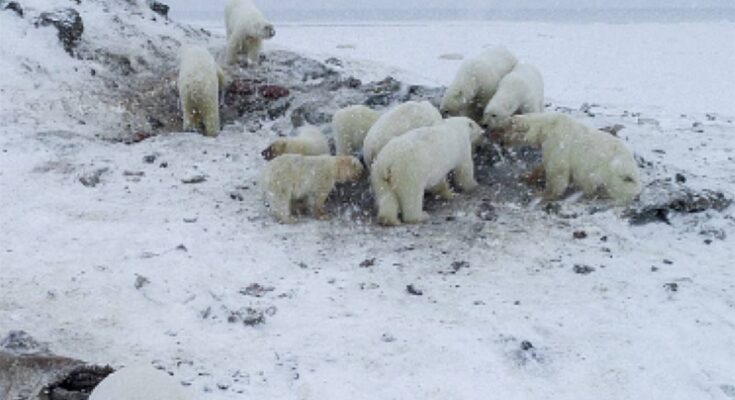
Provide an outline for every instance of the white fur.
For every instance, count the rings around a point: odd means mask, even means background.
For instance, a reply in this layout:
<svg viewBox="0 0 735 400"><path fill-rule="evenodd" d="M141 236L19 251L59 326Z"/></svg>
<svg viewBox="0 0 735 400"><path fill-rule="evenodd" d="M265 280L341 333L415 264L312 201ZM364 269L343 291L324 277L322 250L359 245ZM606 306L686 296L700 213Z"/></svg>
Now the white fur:
<svg viewBox="0 0 735 400"><path fill-rule="evenodd" d="M212 137L217 136L220 129L219 102L219 92L224 88L224 76L222 70L216 63L209 51L199 46L187 46L181 49L181 59L178 80L177 84L183 113L183 129L202 131L208 136Z"/></svg>
<svg viewBox="0 0 735 400"><path fill-rule="evenodd" d="M295 203L299 201L304 201L314 217L321 218L326 215L323 209L324 204L335 184L345 182L357 180L362 175L363 167L359 160L350 156L306 156L291 154L286 154L275 159L267 164L263 172L262 185L266 201L269 205L272 214L280 223L292 223L296 221L293 215Z"/></svg>
<svg viewBox="0 0 735 400"><path fill-rule="evenodd" d="M149 366L135 366L123 368L113 373L100 382L90 395L89 400L191 400L183 388L177 381L166 373Z"/></svg>
<svg viewBox="0 0 735 400"><path fill-rule="evenodd" d="M361 151L363 143L368 131L375 123L381 114L363 105L354 105L343 108L335 113L332 120L332 126L334 134L337 155L350 155Z"/></svg>
<svg viewBox="0 0 735 400"><path fill-rule="evenodd" d="M463 61L453 81L447 89L441 103L440 109L443 116L468 116L479 123L485 107L496 92L500 80L512 70L517 63L517 58L503 46L486 50L477 57Z"/></svg>
<svg viewBox="0 0 735 400"><path fill-rule="evenodd" d="M227 64L236 64L240 54L245 54L249 64L258 64L263 39L269 39L275 36L275 30L272 24L268 22L260 11L251 0L230 0L225 8L225 20L227 40L226 59Z"/></svg>
<svg viewBox="0 0 735 400"><path fill-rule="evenodd" d="M597 195L601 191L619 205L630 203L642 191L638 167L632 154L619 139L607 133L589 127L564 114L551 113L543 114L516 115L511 118L511 132L504 134L511 144L534 145L541 145L546 179L545 198L556 199L563 195L570 184L574 184L586 194L592 196Z"/></svg>
<svg viewBox="0 0 735 400"><path fill-rule="evenodd" d="M330 151L327 137L316 127L309 125L300 128L298 136L285 138L276 139L267 149L261 152L265 159L270 160L284 154L319 155L329 154Z"/></svg>
<svg viewBox="0 0 735 400"><path fill-rule="evenodd" d="M366 165L370 167L373 161L385 145L394 138L404 134L414 129L434 125L442 121L440 112L428 101L418 102L410 101L399 105L381 115L375 123L368 131L363 144L363 158Z"/></svg>
<svg viewBox="0 0 735 400"><path fill-rule="evenodd" d="M500 81L497 91L485 108L482 123L491 129L502 127L508 124L512 115L519 114L539 113L544 111L544 83L540 71L535 67L529 64L518 64L513 70Z"/></svg>
<svg viewBox="0 0 735 400"><path fill-rule="evenodd" d="M448 191L447 174L453 171L455 184L462 190L470 190L477 186L474 176L474 165L472 157L472 148L481 138L482 130L474 121L465 117L454 117L434 126L416 129L392 140L386 145L377 157L373 165L371 177L372 187L375 193L379 224L387 225L400 225L398 217L400 211L402 222L419 223L428 219L428 214L423 211L423 199L425 190L440 191Z"/></svg>

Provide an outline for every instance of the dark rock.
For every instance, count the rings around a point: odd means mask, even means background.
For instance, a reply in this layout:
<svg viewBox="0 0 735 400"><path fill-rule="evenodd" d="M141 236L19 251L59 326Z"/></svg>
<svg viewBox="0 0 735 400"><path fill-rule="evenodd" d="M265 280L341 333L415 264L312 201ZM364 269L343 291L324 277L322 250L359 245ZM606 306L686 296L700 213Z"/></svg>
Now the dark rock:
<svg viewBox="0 0 735 400"><path fill-rule="evenodd" d="M497 218L497 214L494 206L488 202L483 202L478 207L475 212L478 218L484 221L495 221Z"/></svg>
<svg viewBox="0 0 735 400"><path fill-rule="evenodd" d="M341 86L351 88L358 88L362 85L362 81L359 79L353 77L349 77L341 81Z"/></svg>
<svg viewBox="0 0 735 400"><path fill-rule="evenodd" d="M82 19L78 12L73 9L69 8L56 10L52 12L45 12L41 14L36 22L36 26L54 26L58 31L58 37L68 54L73 55L73 50L77 45L81 38L84 31L84 27Z"/></svg>
<svg viewBox="0 0 735 400"><path fill-rule="evenodd" d="M323 103L318 101L309 101L295 108L291 113L291 122L294 127L299 127L307 124L316 125L321 125L330 122L332 116L326 112L322 111Z"/></svg>
<svg viewBox="0 0 735 400"><path fill-rule="evenodd" d="M368 268L374 266L376 262L376 258L370 258L360 262L359 267L362 268Z"/></svg>
<svg viewBox="0 0 735 400"><path fill-rule="evenodd" d="M343 62L337 58L335 57L331 57L323 61L326 63L324 64L332 65L336 66L341 67L343 66Z"/></svg>
<svg viewBox="0 0 735 400"><path fill-rule="evenodd" d="M595 271L595 268L587 265L575 264L573 268L574 273L578 274L585 275L589 274Z"/></svg>
<svg viewBox="0 0 735 400"><path fill-rule="evenodd" d="M677 292L679 288L678 284L674 282L670 282L672 283L667 283L662 286L668 291L671 292Z"/></svg>
<svg viewBox="0 0 735 400"><path fill-rule="evenodd" d="M675 176L675 181L678 183L686 183L687 179L686 178L683 174L679 173L678 172Z"/></svg>
<svg viewBox="0 0 735 400"><path fill-rule="evenodd" d="M641 225L653 222L659 222L670 223L669 218L670 211L681 213L699 213L709 210L722 211L727 208L732 204L732 200L719 191L705 190L701 192L695 192L687 187L668 194L663 200L656 203L626 210L625 215L629 220L632 225Z"/></svg>
<svg viewBox="0 0 735 400"><path fill-rule="evenodd" d="M573 237L576 239L584 239L588 237L587 233L584 231L576 231L573 233Z"/></svg>
<svg viewBox="0 0 735 400"><path fill-rule="evenodd" d="M79 177L79 182L83 184L84 186L89 187L96 187L101 181L101 176L110 170L107 168L101 168Z"/></svg>
<svg viewBox="0 0 735 400"><path fill-rule="evenodd" d="M269 100L275 100L284 97L289 96L290 92L287 88L281 86L273 85L264 85L257 88L260 95Z"/></svg>
<svg viewBox="0 0 735 400"><path fill-rule="evenodd" d="M153 130L160 130L160 129L165 127L166 125L159 119L154 116L150 115L149 115L145 117L147 121L150 125Z"/></svg>
<svg viewBox="0 0 735 400"><path fill-rule="evenodd" d="M259 298L264 296L266 294L275 290L274 287L267 286L263 286L257 283L254 283L240 290L239 293L246 296L257 297Z"/></svg>
<svg viewBox="0 0 735 400"><path fill-rule="evenodd" d="M149 4L150 9L156 13L166 18L168 18L168 14L170 7L167 5L161 2L153 0L149 0L148 4Z"/></svg>
<svg viewBox="0 0 735 400"><path fill-rule="evenodd" d="M412 284L410 284L406 286L406 290L408 294L416 296L421 296L423 295L423 291L417 288Z"/></svg>
<svg viewBox="0 0 735 400"><path fill-rule="evenodd" d="M135 280L134 285L135 289L141 290L144 286L150 284L150 280L144 276L140 275L138 275Z"/></svg>
<svg viewBox="0 0 735 400"><path fill-rule="evenodd" d="M11 1L2 9L7 10L11 10L15 12L20 18L24 17L24 12L21 5L17 2L15 1Z"/></svg>
<svg viewBox="0 0 735 400"><path fill-rule="evenodd" d="M230 194L230 198L233 200L240 201L244 201L244 196L241 194L237 192L231 192Z"/></svg>
<svg viewBox="0 0 735 400"><path fill-rule="evenodd" d="M625 126L620 124L613 124L615 125L608 126L601 128L600 127L600 131L606 132L611 134L612 135L617 137L619 131L625 128Z"/></svg>
<svg viewBox="0 0 735 400"><path fill-rule="evenodd" d="M533 344L529 341L522 341L520 345L521 350L526 351L530 350L534 348Z"/></svg>
<svg viewBox="0 0 735 400"><path fill-rule="evenodd" d="M15 355L51 354L47 345L39 342L36 340L26 332L21 330L16 331L10 331L0 342L0 348Z"/></svg>
<svg viewBox="0 0 735 400"><path fill-rule="evenodd" d="M156 161L157 157L157 155L155 154L150 154L152 155L147 155L143 157L143 162L148 164L152 164Z"/></svg>
<svg viewBox="0 0 735 400"><path fill-rule="evenodd" d="M287 97L285 97L275 101L271 103L267 110L267 116L270 120L274 120L283 117L291 106L291 103Z"/></svg>
<svg viewBox="0 0 735 400"><path fill-rule="evenodd" d="M197 175L192 177L183 179L180 181L185 184L197 184L205 182L207 180L205 176L201 175Z"/></svg>

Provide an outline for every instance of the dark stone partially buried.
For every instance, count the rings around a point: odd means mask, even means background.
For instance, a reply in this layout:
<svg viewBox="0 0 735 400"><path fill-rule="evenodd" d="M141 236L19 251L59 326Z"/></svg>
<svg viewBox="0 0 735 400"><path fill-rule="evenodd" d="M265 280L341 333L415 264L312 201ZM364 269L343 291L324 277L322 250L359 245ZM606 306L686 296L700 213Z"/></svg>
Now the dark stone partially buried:
<svg viewBox="0 0 735 400"><path fill-rule="evenodd" d="M41 14L36 22L35 26L54 26L58 32L58 37L67 53L73 56L73 50L78 44L84 31L84 27L82 19L78 12L70 8L65 9L61 9L50 12L45 12Z"/></svg>
<svg viewBox="0 0 735 400"><path fill-rule="evenodd" d="M18 2L12 1L7 4L3 9L5 10L9 10L14 11L20 18L24 17L24 12L22 7Z"/></svg>
<svg viewBox="0 0 735 400"><path fill-rule="evenodd" d="M153 0L154 1L149 1L149 6L151 10L160 15L166 18L168 18L168 14L170 7L164 3Z"/></svg>

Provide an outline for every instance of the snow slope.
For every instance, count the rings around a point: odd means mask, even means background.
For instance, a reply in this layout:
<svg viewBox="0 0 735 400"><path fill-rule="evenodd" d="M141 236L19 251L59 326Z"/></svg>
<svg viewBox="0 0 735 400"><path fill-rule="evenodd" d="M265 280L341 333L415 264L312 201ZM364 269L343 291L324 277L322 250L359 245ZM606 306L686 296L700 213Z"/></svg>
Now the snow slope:
<svg viewBox="0 0 735 400"><path fill-rule="evenodd" d="M257 184L264 161L258 155L274 136L266 129L251 134L235 123L214 140L190 133L167 134L133 145L98 140L94 135L118 120L102 112L91 115L82 126L58 105L76 98L78 107L95 108L99 99L83 95L87 84L100 92L105 86L88 82L74 67L90 66L56 51L52 33L28 28L8 13L0 13L0 34L25 38L22 46L0 42L3 91L0 128L0 334L8 330L25 329L59 354L116 366L149 363L171 372L195 398L402 399L624 399L734 399L735 395L735 279L731 261L735 256L735 210L673 216L671 224L630 225L619 213L587 200L561 202L561 212L548 214L540 204L503 202L503 186L487 184L448 203L430 202L430 223L389 229L354 220L348 208L326 222L306 219L292 227L275 224L264 209ZM407 79L447 82L458 63L437 58L448 51L468 54L485 44L503 43L544 70L553 107L564 107L593 126L626 125L619 135L651 165L643 170L647 182L683 174L689 186L735 192L733 111L725 93L732 85L733 54L726 49L734 24L636 25L629 26L509 24L453 25L438 45L422 44L442 26L348 27L280 27L275 45L348 59L344 72L382 78L386 71L399 71ZM475 212L489 201L496 208L497 220L483 221ZM24 59L46 68L46 72L19 72ZM101 180L94 188L81 185L80 178ZM44 49L44 58L29 50L30 43ZM577 110L582 103L598 103L586 113ZM347 42L357 43L354 50L333 48ZM695 83L685 78L708 67ZM224 45L222 37L213 37L211 47ZM203 176L201 183L184 183ZM582 230L587 238L573 239Z"/></svg>

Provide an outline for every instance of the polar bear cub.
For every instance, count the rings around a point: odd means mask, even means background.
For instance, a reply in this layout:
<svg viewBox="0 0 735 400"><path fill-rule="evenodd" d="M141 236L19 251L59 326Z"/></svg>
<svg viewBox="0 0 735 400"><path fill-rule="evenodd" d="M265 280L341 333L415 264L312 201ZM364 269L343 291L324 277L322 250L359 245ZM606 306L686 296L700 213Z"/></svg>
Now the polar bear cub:
<svg viewBox="0 0 735 400"><path fill-rule="evenodd" d="M191 400L180 384L166 373L149 366L133 366L123 368L109 375L97 385L90 395L89 400L185 400Z"/></svg>
<svg viewBox="0 0 735 400"><path fill-rule="evenodd" d="M323 208L329 194L337 183L341 183L358 180L363 172L363 166L357 158L349 156L332 156L328 155L312 156L307 156L292 154L285 154L268 163L263 171L262 186L266 201L269 205L272 214L280 223L294 223L293 209L296 202L301 201L305 202L312 215L320 219L327 216Z"/></svg>
<svg viewBox="0 0 735 400"><path fill-rule="evenodd" d="M183 129L202 131L208 136L212 137L217 136L220 129L219 94L224 87L224 76L223 72L207 49L199 46L187 46L182 48L179 74L177 83L183 115Z"/></svg>
<svg viewBox="0 0 735 400"><path fill-rule="evenodd" d="M377 156L372 168L371 183L375 194L378 211L378 222L383 225L400 225L399 212L404 223L421 223L429 217L423 210L424 191L448 191L447 174L454 171L454 183L461 189L467 191L477 186L474 176L474 165L472 157L472 147L481 140L482 130L478 124L466 117L452 117L437 125L414 130L390 141Z"/></svg>
<svg viewBox="0 0 735 400"><path fill-rule="evenodd" d="M617 205L625 205L634 200L641 190L641 183L637 164L632 154L619 139L607 133L586 126L563 114L549 113L541 114L518 115L511 117L510 129L500 135L512 145L540 145L542 149L542 162L545 170L546 186L544 197L548 199L556 199L563 195L572 182L587 195L605 194Z"/></svg>
<svg viewBox="0 0 735 400"><path fill-rule="evenodd" d="M520 114L539 113L544 111L544 83L540 71L535 67L529 64L518 64L513 70L500 81L497 91L485 108L482 123L486 128L494 129L508 125L511 115Z"/></svg>
<svg viewBox="0 0 735 400"><path fill-rule="evenodd" d="M380 116L374 124L368 131L365 138L363 146L363 159L366 165L370 167L373 161L385 145L394 138L402 135L414 129L430 126L434 125L442 121L441 113L428 101L417 102L413 101L408 101L397 106Z"/></svg>
<svg viewBox="0 0 735 400"><path fill-rule="evenodd" d="M375 111L364 105L352 105L344 108L336 112L332 119L332 126L334 134L336 150L336 155L351 155L362 150L363 143L368 131L375 123L380 116L379 112Z"/></svg>
<svg viewBox="0 0 735 400"><path fill-rule="evenodd" d="M440 109L443 116L466 116L480 123L484 109L495 93L502 78L514 68L518 62L516 56L504 47L496 47L484 51L479 55L462 63L453 81L448 87L441 102Z"/></svg>
<svg viewBox="0 0 735 400"><path fill-rule="evenodd" d="M300 128L298 136L294 137L282 138L277 139L268 147L260 154L267 160L271 160L281 155L286 154L317 155L329 154L330 150L327 137L315 126L307 125Z"/></svg>
<svg viewBox="0 0 735 400"><path fill-rule="evenodd" d="M233 64L237 63L239 55L245 53L248 64L258 64L263 40L271 38L275 36L275 30L272 24L268 22L260 11L251 0L230 0L225 7L225 19L227 43L226 56L226 64Z"/></svg>

